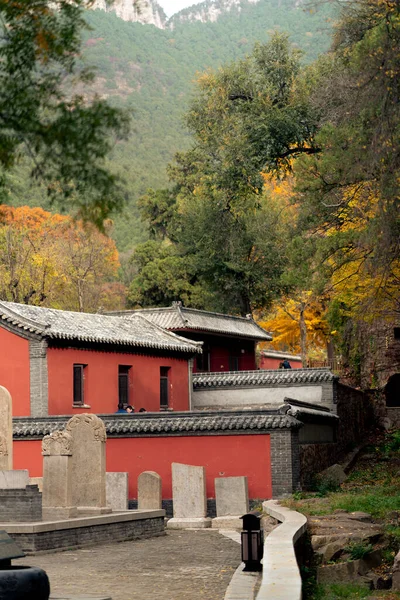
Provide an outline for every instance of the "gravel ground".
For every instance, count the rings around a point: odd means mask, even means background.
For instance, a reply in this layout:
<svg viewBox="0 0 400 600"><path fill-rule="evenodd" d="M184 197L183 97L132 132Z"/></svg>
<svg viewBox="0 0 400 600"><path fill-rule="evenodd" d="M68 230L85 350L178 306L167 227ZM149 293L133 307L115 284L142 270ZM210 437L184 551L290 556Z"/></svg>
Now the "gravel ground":
<svg viewBox="0 0 400 600"><path fill-rule="evenodd" d="M14 561L13 564L26 564L43 568L49 576L52 595L77 595L109 596L114 600L129 600L139 598L143 600L223 600L226 589L235 570L241 562L239 544L221 535L216 531L174 531L170 530L165 536L137 541L106 545L72 551L37 555Z"/></svg>

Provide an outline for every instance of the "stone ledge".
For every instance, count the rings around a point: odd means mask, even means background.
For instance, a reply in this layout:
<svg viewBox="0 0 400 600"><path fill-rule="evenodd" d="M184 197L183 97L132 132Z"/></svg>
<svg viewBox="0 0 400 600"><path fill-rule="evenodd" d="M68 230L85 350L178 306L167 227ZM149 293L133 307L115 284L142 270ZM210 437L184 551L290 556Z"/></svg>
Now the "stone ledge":
<svg viewBox="0 0 400 600"><path fill-rule="evenodd" d="M271 500L263 503L263 508L268 514L282 523L267 536L264 546L263 571L261 586L257 596L257 600L302 600L302 582L294 550L294 544L307 529L307 520L304 515L281 506L275 501Z"/></svg>
<svg viewBox="0 0 400 600"><path fill-rule="evenodd" d="M60 531L70 529L76 529L84 527L102 525L148 519L156 517L165 517L165 510L152 510L140 511L132 510L130 511L107 514L99 516L94 516L73 518L66 520L33 522L13 524L9 523L0 523L0 529L4 529L10 534L21 534L40 533L52 531Z"/></svg>

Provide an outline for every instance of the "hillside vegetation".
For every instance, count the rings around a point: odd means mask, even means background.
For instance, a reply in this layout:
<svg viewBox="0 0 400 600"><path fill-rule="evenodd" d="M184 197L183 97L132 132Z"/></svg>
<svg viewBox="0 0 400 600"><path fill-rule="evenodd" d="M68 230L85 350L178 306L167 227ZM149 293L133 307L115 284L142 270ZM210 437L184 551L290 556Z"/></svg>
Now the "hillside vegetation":
<svg viewBox="0 0 400 600"><path fill-rule="evenodd" d="M153 26L124 22L113 14L100 11L87 11L87 20L90 30L85 33L84 48L85 61L96 68L98 74L93 89L119 107L128 107L133 113L133 130L129 141L117 144L110 157L110 167L126 179L126 208L123 216L116 216L113 235L120 250L124 251L147 239L147 229L140 220L135 202L149 187L158 188L167 185L166 166L178 150L182 151L190 146L190 138L183 122L183 115L187 109L194 79L201 72L241 58L250 52L256 41L266 42L272 30L279 29L289 32L291 43L305 51L303 61L310 62L327 49L330 42L332 8L324 5L317 9L296 7L294 2L289 0L262 0L258 3L244 6L240 12L233 10L214 23L193 23L177 24L173 30L160 30ZM50 208L48 199L44 191L29 184L29 164L22 164L10 177L10 189L6 202L15 206L29 205ZM56 205L57 210L64 208Z"/></svg>

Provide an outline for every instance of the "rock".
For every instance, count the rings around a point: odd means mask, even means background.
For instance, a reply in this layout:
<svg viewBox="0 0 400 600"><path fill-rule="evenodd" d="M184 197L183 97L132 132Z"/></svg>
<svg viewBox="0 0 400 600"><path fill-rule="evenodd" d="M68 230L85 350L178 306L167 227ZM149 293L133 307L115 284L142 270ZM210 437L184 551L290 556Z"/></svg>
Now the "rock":
<svg viewBox="0 0 400 600"><path fill-rule="evenodd" d="M384 418L380 419L380 424L382 428L386 431L390 430L391 429L393 425L391 419L387 417L382 417Z"/></svg>
<svg viewBox="0 0 400 600"><path fill-rule="evenodd" d="M346 538L351 541L363 541L369 543L374 543L380 540L383 533L382 529L380 525L368 522L364 522L354 518L349 518L350 515L338 513L333 515L313 517L308 517L308 530L313 539L312 540L313 549L315 550L330 543Z"/></svg>
<svg viewBox="0 0 400 600"><path fill-rule="evenodd" d="M400 552L398 552L398 553L395 557L393 566L392 571L392 589L395 591L400 591Z"/></svg>
<svg viewBox="0 0 400 600"><path fill-rule="evenodd" d="M383 559L381 550L377 549L372 551L363 558L362 557L361 562L367 569L367 571L370 570L374 569L380 566L382 562Z"/></svg>
<svg viewBox="0 0 400 600"><path fill-rule="evenodd" d="M354 511L356 512L348 513L347 518L352 520L356 520L362 522L372 522L372 516L368 513L360 511Z"/></svg>
<svg viewBox="0 0 400 600"><path fill-rule="evenodd" d="M340 543L344 548L349 542L349 537L345 535L335 534L337 535L313 535L311 538L311 543L312 549L316 552L320 549L327 546L336 543Z"/></svg>
<svg viewBox="0 0 400 600"><path fill-rule="evenodd" d="M325 483L334 485L339 486L347 479L347 477L342 467L338 464L334 464L318 474L317 477L318 481Z"/></svg>
<svg viewBox="0 0 400 600"><path fill-rule="evenodd" d="M314 552L319 556L322 563L326 563L332 560L337 560L345 551L345 547L348 542L348 538L343 538L342 541L337 540L319 548L319 549Z"/></svg>
<svg viewBox="0 0 400 600"><path fill-rule="evenodd" d="M343 583L354 582L358 577L359 560L335 564L317 567L317 580L319 584L328 583Z"/></svg>

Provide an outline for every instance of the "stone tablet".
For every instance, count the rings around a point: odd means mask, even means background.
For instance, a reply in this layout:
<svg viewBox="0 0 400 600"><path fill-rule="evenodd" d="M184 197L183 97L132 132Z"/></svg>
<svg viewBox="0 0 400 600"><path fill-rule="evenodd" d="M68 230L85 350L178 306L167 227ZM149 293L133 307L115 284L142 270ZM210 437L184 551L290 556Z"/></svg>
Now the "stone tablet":
<svg viewBox="0 0 400 600"><path fill-rule="evenodd" d="M172 463L172 480L173 502L173 511L174 517L168 521L167 527L172 528L199 528L210 527L212 519L206 518L207 505L206 498L206 489L205 468L203 467L186 465L178 463Z"/></svg>
<svg viewBox="0 0 400 600"><path fill-rule="evenodd" d="M216 509L217 517L230 516L240 516L249 512L248 487L248 483L246 475L241 477L233 477L215 478Z"/></svg>
<svg viewBox="0 0 400 600"><path fill-rule="evenodd" d="M28 470L5 470L0 472L0 489L24 489L29 483L29 474Z"/></svg>
<svg viewBox="0 0 400 600"><path fill-rule="evenodd" d="M72 474L72 454L73 450L72 437L65 431L56 431L46 436L42 439L43 468L42 507L43 519L48 520L69 518L77 516L77 508L73 505L72 496L73 483Z"/></svg>
<svg viewBox="0 0 400 600"><path fill-rule="evenodd" d="M12 425L12 401L11 396L7 389L1 386L0 387L0 470L13 470L13 448Z"/></svg>
<svg viewBox="0 0 400 600"><path fill-rule="evenodd" d="M73 440L72 469L73 488L72 495L72 504L83 512L97 514L112 512L106 505L106 430L102 420L93 414L84 413L76 415L69 420L65 429L71 436Z"/></svg>
<svg viewBox="0 0 400 600"><path fill-rule="evenodd" d="M128 472L106 472L106 496L107 506L114 511L124 511L128 510Z"/></svg>
<svg viewBox="0 0 400 600"><path fill-rule="evenodd" d="M138 510L155 509L162 509L162 484L160 475L155 472L149 471L145 471L140 474L138 478Z"/></svg>

